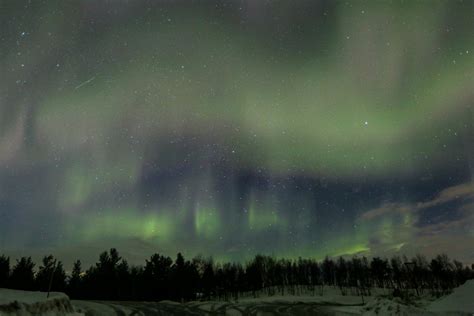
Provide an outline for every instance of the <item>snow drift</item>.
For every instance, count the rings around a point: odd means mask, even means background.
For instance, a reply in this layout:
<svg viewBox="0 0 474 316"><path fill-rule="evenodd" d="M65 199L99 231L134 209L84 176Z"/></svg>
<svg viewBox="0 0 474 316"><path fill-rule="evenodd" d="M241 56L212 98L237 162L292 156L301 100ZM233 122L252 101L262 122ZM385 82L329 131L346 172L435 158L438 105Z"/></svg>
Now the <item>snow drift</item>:
<svg viewBox="0 0 474 316"><path fill-rule="evenodd" d="M439 299L440 300L435 301L428 306L428 311L443 312L463 312L470 313L474 314L474 280L468 280L467 282L459 287L454 289L453 293Z"/></svg>
<svg viewBox="0 0 474 316"><path fill-rule="evenodd" d="M51 293L49 298L46 298L47 294L43 292L34 292L4 289L0 289L0 316L27 316L32 315L53 316L70 316L74 315L78 316L83 314L74 313L74 309L67 295L60 293Z"/></svg>

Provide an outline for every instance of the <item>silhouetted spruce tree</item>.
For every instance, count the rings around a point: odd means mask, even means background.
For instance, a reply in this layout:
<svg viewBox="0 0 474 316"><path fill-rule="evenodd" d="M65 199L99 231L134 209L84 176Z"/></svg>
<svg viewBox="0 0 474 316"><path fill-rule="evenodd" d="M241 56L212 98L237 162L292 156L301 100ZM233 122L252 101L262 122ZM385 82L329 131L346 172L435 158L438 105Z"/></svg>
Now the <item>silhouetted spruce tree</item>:
<svg viewBox="0 0 474 316"><path fill-rule="evenodd" d="M144 288L143 275L143 267L139 266L132 266L130 269L130 280L131 284L130 291L130 300L143 300L145 299L144 290L147 290Z"/></svg>
<svg viewBox="0 0 474 316"><path fill-rule="evenodd" d="M185 266L185 260L182 254L178 252L175 262L172 267L172 283L171 283L173 287L172 292L172 298L175 300L180 301L184 299L184 293L187 289L186 290L187 284Z"/></svg>
<svg viewBox="0 0 474 316"><path fill-rule="evenodd" d="M35 278L36 288L41 291L48 291L50 284L51 286L51 291L56 291L60 292L65 291L66 285L66 275L63 267L61 262L54 259L55 258L51 255L45 256L42 260L42 265L40 266Z"/></svg>
<svg viewBox="0 0 474 316"><path fill-rule="evenodd" d="M73 265L73 267L71 275L68 282L67 289L67 293L71 298L78 299L82 299L83 284L82 275L82 265L80 260L76 260Z"/></svg>
<svg viewBox="0 0 474 316"><path fill-rule="evenodd" d="M118 252L115 248L111 248L109 252L108 259L109 260L99 261L99 265L97 266L99 275L103 276L102 282L102 286L106 288L107 292L109 293L107 299L117 299L118 295L119 284L118 273L118 266L122 258L120 257Z"/></svg>
<svg viewBox="0 0 474 316"><path fill-rule="evenodd" d="M199 289L198 290L199 280L200 282L199 274L197 268L192 261L185 261L184 271L185 281L185 287L183 293L183 297L181 297L185 300L189 300L197 298L196 297L196 293L197 293Z"/></svg>
<svg viewBox="0 0 474 316"><path fill-rule="evenodd" d="M242 268L238 264L230 263L225 263L222 267L223 278L221 287L222 286L224 290L223 293L224 299L228 300L231 298L238 299L239 283L240 285L239 278L242 272Z"/></svg>
<svg viewBox="0 0 474 316"><path fill-rule="evenodd" d="M25 290L34 290L35 286L34 269L35 265L32 261L31 257L21 257L16 263L12 270L10 278L10 287L14 289Z"/></svg>
<svg viewBox="0 0 474 316"><path fill-rule="evenodd" d="M116 268L117 272L117 299L121 300L125 300L130 299L131 295L131 289L132 283L131 279L130 270L128 263L125 259L122 259L120 263L119 262Z"/></svg>
<svg viewBox="0 0 474 316"><path fill-rule="evenodd" d="M0 258L0 288L3 288L8 286L8 284L10 273L10 258L3 255L1 255Z"/></svg>
<svg viewBox="0 0 474 316"><path fill-rule="evenodd" d="M216 283L215 279L214 266L212 258L203 261L203 272L201 280L202 285L203 295L206 298L210 298L214 295L215 291L215 287Z"/></svg>
<svg viewBox="0 0 474 316"><path fill-rule="evenodd" d="M118 287L119 283L117 271L117 267L121 259L118 252L115 248L111 248L109 252L106 251L100 254L99 259L95 266L88 269L84 278L85 291L88 298L108 300L117 299L118 295Z"/></svg>
<svg viewBox="0 0 474 316"><path fill-rule="evenodd" d="M257 291L265 287L265 279L266 275L265 258L261 255L256 255L254 259L248 264L246 268L246 272L251 290L252 290L254 297L257 297Z"/></svg>
<svg viewBox="0 0 474 316"><path fill-rule="evenodd" d="M143 285L145 290L145 295L147 300L157 300L170 299L170 293L171 267L173 262L171 258L169 257L162 256L158 254L155 254L151 256L150 260L146 260L146 262L143 273L144 280Z"/></svg>

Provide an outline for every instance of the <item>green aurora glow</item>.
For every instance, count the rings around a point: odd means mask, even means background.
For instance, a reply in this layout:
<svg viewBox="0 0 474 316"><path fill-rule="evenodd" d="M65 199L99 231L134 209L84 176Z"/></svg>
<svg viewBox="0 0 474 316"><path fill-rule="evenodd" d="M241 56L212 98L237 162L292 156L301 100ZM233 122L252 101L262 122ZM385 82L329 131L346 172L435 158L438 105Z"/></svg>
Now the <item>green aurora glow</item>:
<svg viewBox="0 0 474 316"><path fill-rule="evenodd" d="M179 250L190 256L200 253L222 259L244 260L258 252L290 257L336 255L404 253L445 251L469 262L474 259L466 247L450 247L459 240L474 241L474 193L471 183L473 161L474 39L473 1L402 2L336 1L253 3L248 1L207 4L90 1L33 3L11 1L0 4L0 248L13 254L52 250L61 253L70 262L82 247L116 247L137 262L156 251L172 255ZM465 186L464 194L424 208L419 206ZM381 208L381 216L366 217Z"/></svg>

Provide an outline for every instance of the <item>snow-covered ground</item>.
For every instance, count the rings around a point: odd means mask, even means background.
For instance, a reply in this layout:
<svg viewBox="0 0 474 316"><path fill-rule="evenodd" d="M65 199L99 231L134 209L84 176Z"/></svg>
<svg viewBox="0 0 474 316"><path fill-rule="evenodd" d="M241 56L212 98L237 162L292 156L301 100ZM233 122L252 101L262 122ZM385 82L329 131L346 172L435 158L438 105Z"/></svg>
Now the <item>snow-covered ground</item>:
<svg viewBox="0 0 474 316"><path fill-rule="evenodd" d="M465 284L454 290L452 294L433 301L426 297L408 304L402 300L390 298L390 290L373 290L373 296L365 297L363 305L361 297L349 292L348 295L342 296L338 288L326 287L323 296L304 293L295 296L289 295L261 296L255 299L250 295L237 301L226 302L220 301L198 301L182 304L174 302L164 301L158 303L150 302L95 302L73 301L73 305L87 316L105 315L208 315L212 314L225 315L265 315L269 314L278 315L383 315L474 315L474 280L470 280Z"/></svg>
<svg viewBox="0 0 474 316"><path fill-rule="evenodd" d="M454 315L474 315L474 280L470 280L454 290L452 294L436 299L426 297L413 301L412 304L407 304L399 299L391 299L382 296L378 296L368 302L361 310L363 315Z"/></svg>
<svg viewBox="0 0 474 316"><path fill-rule="evenodd" d="M120 303L116 304L109 302L103 302L81 301L74 301L73 299L72 303L75 310L83 315L90 316L101 316L136 315L143 315L145 314L136 313L131 309L123 305L119 305Z"/></svg>
<svg viewBox="0 0 474 316"><path fill-rule="evenodd" d="M374 295L364 298L364 305L360 296L350 294L342 296L338 289L330 287L326 288L323 296L309 294L259 297L259 298L246 297L237 301L226 302L220 301L200 301L188 302L183 304L169 301L155 302L107 302L69 301L68 297L61 293L53 293L48 300L45 293L17 291L0 289L0 316L57 315L113 316L168 315L268 315L313 315L317 314L330 315L474 315L474 280L470 280L460 287L454 290L451 294L436 300L431 300L427 298L415 300L410 305L399 299L390 299L389 291L383 290L374 291Z"/></svg>
<svg viewBox="0 0 474 316"><path fill-rule="evenodd" d="M60 293L50 293L50 297L47 299L47 293L41 292L34 292L5 289L0 289L0 316L24 316L33 315L56 316L70 316L74 315L78 316L84 314L76 313L67 295Z"/></svg>
<svg viewBox="0 0 474 316"><path fill-rule="evenodd" d="M474 315L474 280L469 280L463 285L455 289L451 294L441 298L433 302L429 305L427 309L431 311L445 312L460 311L464 311L470 315Z"/></svg>

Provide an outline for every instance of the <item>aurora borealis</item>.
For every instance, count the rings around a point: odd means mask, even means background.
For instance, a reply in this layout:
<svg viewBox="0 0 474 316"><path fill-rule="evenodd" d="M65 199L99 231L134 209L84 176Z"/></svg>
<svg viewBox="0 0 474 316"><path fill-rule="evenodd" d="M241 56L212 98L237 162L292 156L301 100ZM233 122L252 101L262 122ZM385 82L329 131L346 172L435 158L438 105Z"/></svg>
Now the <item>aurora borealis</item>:
<svg viewBox="0 0 474 316"><path fill-rule="evenodd" d="M75 259L94 260L100 250L116 246L131 262L142 260L157 251L171 256L181 250L185 256L211 255L218 259L243 260L259 252L279 256L321 258L327 255L433 254L443 252L467 262L474 262L474 111L474 1L465 1L211 1L0 1L0 250L13 255L54 253L67 263Z"/></svg>

